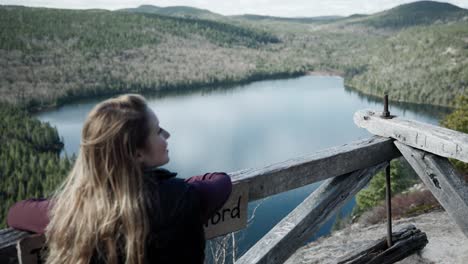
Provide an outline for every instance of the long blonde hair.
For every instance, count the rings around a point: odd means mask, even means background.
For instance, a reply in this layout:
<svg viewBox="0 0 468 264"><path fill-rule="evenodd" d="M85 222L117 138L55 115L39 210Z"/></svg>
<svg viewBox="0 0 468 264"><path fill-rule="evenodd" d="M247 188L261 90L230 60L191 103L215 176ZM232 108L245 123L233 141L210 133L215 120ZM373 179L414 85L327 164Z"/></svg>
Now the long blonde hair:
<svg viewBox="0 0 468 264"><path fill-rule="evenodd" d="M51 209L51 219L46 231L47 244L49 249L46 263L51 264L65 263L88 264L94 257L98 257L108 263L118 263L121 257L128 264L144 264L145 243L149 228L146 205L143 188L143 172L136 159L136 149L144 147L149 131L147 106L143 97L130 94L107 100L95 106L88 116L82 131L80 150L73 168L66 179L53 198L53 205Z"/></svg>

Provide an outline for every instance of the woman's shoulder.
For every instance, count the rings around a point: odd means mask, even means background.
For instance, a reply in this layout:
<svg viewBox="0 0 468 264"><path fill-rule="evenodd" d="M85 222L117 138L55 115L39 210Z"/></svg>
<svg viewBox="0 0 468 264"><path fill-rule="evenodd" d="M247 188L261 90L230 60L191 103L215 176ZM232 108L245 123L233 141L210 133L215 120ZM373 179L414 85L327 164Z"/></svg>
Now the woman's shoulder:
<svg viewBox="0 0 468 264"><path fill-rule="evenodd" d="M145 177L145 187L149 189L150 193L154 193L156 192L163 196L172 195L176 195L181 198L181 194L187 192L191 188L189 184L184 181L186 180L176 177L177 173L164 169L160 168L155 168L153 169L148 169L144 171Z"/></svg>
<svg viewBox="0 0 468 264"><path fill-rule="evenodd" d="M151 173L145 172L145 186L150 202L151 209L167 216L172 216L182 214L193 210L193 208L198 206L199 202L199 198L197 193L192 186L183 179L175 177L178 174L162 169L158 169L156 170L152 170Z"/></svg>

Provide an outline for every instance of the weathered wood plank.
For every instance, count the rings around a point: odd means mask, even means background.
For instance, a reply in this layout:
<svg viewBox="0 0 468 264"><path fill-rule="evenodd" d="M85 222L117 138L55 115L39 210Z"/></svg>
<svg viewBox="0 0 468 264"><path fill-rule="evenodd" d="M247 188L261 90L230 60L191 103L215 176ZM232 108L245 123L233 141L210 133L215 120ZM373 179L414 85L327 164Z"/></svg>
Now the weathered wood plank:
<svg viewBox="0 0 468 264"><path fill-rule="evenodd" d="M452 158L468 162L468 134L440 127L411 120L407 120L397 117L390 119L385 119L380 117L381 113L370 110L362 110L355 113L354 118L355 124L366 129L371 133L380 136L393 138L405 144L440 156Z"/></svg>
<svg viewBox="0 0 468 264"><path fill-rule="evenodd" d="M396 232L392 233L393 247L388 248L386 237L384 237L377 241L374 245L351 256L342 259L336 264L391 264L401 260L423 249L428 242L426 234L418 229L413 225L409 225Z"/></svg>
<svg viewBox="0 0 468 264"><path fill-rule="evenodd" d="M0 230L0 263L18 263L16 245L17 241L21 239L30 235L30 233L13 229L11 227L6 229Z"/></svg>
<svg viewBox="0 0 468 264"><path fill-rule="evenodd" d="M390 139L379 137L372 137L366 139L355 141L349 144L320 151L308 156L302 157L271 165L261 169L251 170L246 170L239 172L230 173L231 177L234 182L248 182L249 188L249 201L252 201L297 188L313 183L361 169L370 167L378 164L402 156L395 147Z"/></svg>
<svg viewBox="0 0 468 264"><path fill-rule="evenodd" d="M412 167L439 202L445 209L450 216L460 228L466 237L468 237L468 185L457 171L453 167L447 158L442 157L419 150L398 142L394 143Z"/></svg>
<svg viewBox="0 0 468 264"><path fill-rule="evenodd" d="M11 246L15 246L17 241L22 238L27 236L31 234L30 233L18 230L11 228L8 228L0 230L0 253L3 248L5 248Z"/></svg>
<svg viewBox="0 0 468 264"><path fill-rule="evenodd" d="M302 245L335 213L352 197L362 188L368 183L371 178L376 172L384 167L387 163L382 163L373 167L342 175L326 181L297 207L274 227L269 232L235 263L237 264L270 263L268 264L282 263L286 260Z"/></svg>

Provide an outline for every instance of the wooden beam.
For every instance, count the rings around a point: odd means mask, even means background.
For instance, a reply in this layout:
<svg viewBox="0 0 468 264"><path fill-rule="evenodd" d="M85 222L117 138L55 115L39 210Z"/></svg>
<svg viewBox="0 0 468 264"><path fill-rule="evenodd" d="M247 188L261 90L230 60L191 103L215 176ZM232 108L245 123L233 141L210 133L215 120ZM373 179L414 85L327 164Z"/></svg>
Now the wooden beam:
<svg viewBox="0 0 468 264"><path fill-rule="evenodd" d="M390 139L379 137L372 137L356 141L351 143L317 152L309 156L300 157L283 162L271 165L261 169L251 170L246 170L238 172L230 173L233 182L247 182L249 187L249 201L253 201L313 183L361 169L370 167L378 164L402 156L395 147Z"/></svg>
<svg viewBox="0 0 468 264"><path fill-rule="evenodd" d="M282 263L286 260L315 233L322 224L323 224L332 216L352 197L369 182L371 178L376 172L384 167L388 163L382 163L373 167L364 169L327 180L298 206L274 227L259 241L235 263L238 264L253 264L266 263L271 264Z"/></svg>
<svg viewBox="0 0 468 264"><path fill-rule="evenodd" d="M37 264L41 263L41 252L45 244L46 240L44 234L36 234L23 238L17 242L17 250L18 260L19 264Z"/></svg>
<svg viewBox="0 0 468 264"><path fill-rule="evenodd" d="M392 233L393 247L388 248L386 237L384 237L379 240L372 246L351 256L343 258L336 264L391 264L401 260L423 249L428 242L426 234L418 229L413 225L409 225L402 228L400 231Z"/></svg>
<svg viewBox="0 0 468 264"><path fill-rule="evenodd" d="M21 239L30 235L30 233L10 228L0 230L0 263L18 263L17 252L17 247L16 249L17 242Z"/></svg>
<svg viewBox="0 0 468 264"><path fill-rule="evenodd" d="M468 163L468 134L432 125L410 120L406 120L395 116L391 119L385 119L380 117L381 113L370 110L362 110L355 113L354 119L355 124L366 129L372 134L395 139L405 144L440 156L457 159Z"/></svg>
<svg viewBox="0 0 468 264"><path fill-rule="evenodd" d="M446 158L434 155L405 145L399 142L394 143L425 184L455 222L459 226L466 237L468 237L468 185L461 176Z"/></svg>

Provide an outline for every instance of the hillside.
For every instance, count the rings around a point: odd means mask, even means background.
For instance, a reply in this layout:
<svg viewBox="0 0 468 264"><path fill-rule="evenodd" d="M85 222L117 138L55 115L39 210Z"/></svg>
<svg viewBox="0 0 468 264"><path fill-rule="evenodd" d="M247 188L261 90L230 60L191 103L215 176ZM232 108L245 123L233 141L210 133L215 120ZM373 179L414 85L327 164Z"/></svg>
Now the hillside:
<svg viewBox="0 0 468 264"><path fill-rule="evenodd" d="M456 6L452 4L432 1L420 1L401 5L386 11L381 12L365 18L355 23L360 23L377 28L401 28L419 25L430 25L436 23L443 23L460 20L465 18L468 19L468 10Z"/></svg>
<svg viewBox="0 0 468 264"><path fill-rule="evenodd" d="M447 4L424 1L400 6L374 15L355 15L345 18L330 17L314 18L284 18L250 15L210 20L193 17L215 14L210 11L187 7L171 7L141 6L130 12L97 10L69 10L0 6L0 100L35 108L58 105L74 99L125 92L156 92L199 88L203 86L229 84L276 77L293 76L311 71L337 71L342 73L347 86L369 95L382 96L385 91L389 91L391 100L429 105L454 106L454 97L468 93L468 21L464 15L466 10ZM414 21L406 21L412 17L416 9L419 17ZM389 27L377 27L381 24Z"/></svg>
<svg viewBox="0 0 468 264"><path fill-rule="evenodd" d="M156 14L170 16L190 18L206 19L211 20L217 20L223 18L223 15L217 14L205 9L201 9L187 6L179 6L161 7L150 5L142 5L135 8L129 8L116 10L122 12L126 12L143 13Z"/></svg>
<svg viewBox="0 0 468 264"><path fill-rule="evenodd" d="M160 7L152 5L142 5L135 8L128 8L116 10L118 12L125 12L142 13L163 15L168 16L203 19L228 22L245 21L273 21L288 22L307 23L324 22L333 21L342 18L341 16L332 16L310 17L281 17L250 14L238 15L224 16L205 9L201 9L187 6L178 6Z"/></svg>
<svg viewBox="0 0 468 264"><path fill-rule="evenodd" d="M283 17L269 16L250 14L246 14L244 15L229 16L231 18L239 20L260 21L272 21L287 22L306 23L329 22L335 21L344 17L339 16L330 16L308 17Z"/></svg>
<svg viewBox="0 0 468 264"><path fill-rule="evenodd" d="M284 73L284 67L279 70L252 70L260 59L266 55L257 50L263 46L281 42L276 36L267 32L213 21L163 16L151 14L138 14L104 11L85 11L16 7L0 7L0 93L2 100L36 106L59 103L69 99L128 91L155 91L176 86L187 86L242 80L264 74Z"/></svg>
<svg viewBox="0 0 468 264"><path fill-rule="evenodd" d="M385 91L389 92L391 97L399 101L414 102L438 105L452 105L454 97L468 93L468 22L459 23L410 27L388 37L383 41L369 45L368 53L355 60L361 64L363 70L344 81L347 85L367 94L376 95L382 95Z"/></svg>

